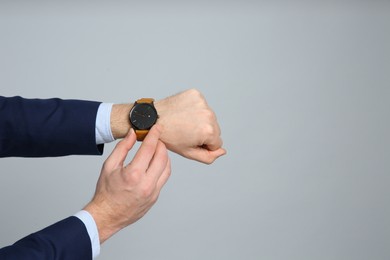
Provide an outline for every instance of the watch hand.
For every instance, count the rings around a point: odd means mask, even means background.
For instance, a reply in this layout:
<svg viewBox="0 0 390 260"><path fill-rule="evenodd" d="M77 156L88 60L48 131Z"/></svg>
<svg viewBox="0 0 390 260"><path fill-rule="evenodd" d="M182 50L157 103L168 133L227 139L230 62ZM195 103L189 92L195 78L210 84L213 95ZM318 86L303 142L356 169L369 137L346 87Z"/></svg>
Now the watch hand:
<svg viewBox="0 0 390 260"><path fill-rule="evenodd" d="M145 115L141 114L136 111L134 111L135 114L140 116L145 117Z"/></svg>

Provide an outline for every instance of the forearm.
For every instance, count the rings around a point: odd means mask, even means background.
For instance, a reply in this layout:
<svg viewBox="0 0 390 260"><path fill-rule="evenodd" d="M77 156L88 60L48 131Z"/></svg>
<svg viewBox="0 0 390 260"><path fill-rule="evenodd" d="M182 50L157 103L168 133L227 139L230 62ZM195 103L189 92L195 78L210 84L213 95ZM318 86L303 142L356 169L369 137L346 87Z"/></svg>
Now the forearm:
<svg viewBox="0 0 390 260"><path fill-rule="evenodd" d="M35 233L29 235L10 246L6 247L0 249L0 259L62 259L66 260L81 259L91 259L92 257L91 243L83 223L81 220L75 217L69 217Z"/></svg>
<svg viewBox="0 0 390 260"><path fill-rule="evenodd" d="M102 146L96 146L95 135L95 124L96 114L100 103L91 101L73 100L51 99L27 99L19 97L14 97L10 98L0 97L0 157L18 156L25 157L61 156L73 154L101 154L102 150Z"/></svg>

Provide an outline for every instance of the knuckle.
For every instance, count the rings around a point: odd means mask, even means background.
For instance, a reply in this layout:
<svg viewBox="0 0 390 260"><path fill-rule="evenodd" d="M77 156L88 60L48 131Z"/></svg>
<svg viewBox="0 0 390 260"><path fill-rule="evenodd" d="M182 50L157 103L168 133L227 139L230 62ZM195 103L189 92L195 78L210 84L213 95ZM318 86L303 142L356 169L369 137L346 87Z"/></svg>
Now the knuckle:
<svg viewBox="0 0 390 260"><path fill-rule="evenodd" d="M203 128L203 135L208 136L214 136L216 131L215 132L215 128L211 125L205 125Z"/></svg>
<svg viewBox="0 0 390 260"><path fill-rule="evenodd" d="M152 204L156 203L159 197L159 193L156 194L152 196L154 197L151 198L151 202Z"/></svg>
<svg viewBox="0 0 390 260"><path fill-rule="evenodd" d="M112 167L109 161L106 160L103 164L102 167L102 171L104 172L108 172L112 170L111 167L112 169Z"/></svg>
<svg viewBox="0 0 390 260"><path fill-rule="evenodd" d="M206 109L204 112L204 117L207 118L208 121L210 122L214 122L216 119L215 113L211 110L210 109Z"/></svg>
<svg viewBox="0 0 390 260"><path fill-rule="evenodd" d="M142 143L142 147L145 154L149 154L154 152L155 149L154 138L159 138L155 135L150 135L149 138Z"/></svg>
<svg viewBox="0 0 390 260"><path fill-rule="evenodd" d="M131 172L124 174L125 181L127 184L132 186L137 184L141 182L142 171L140 169L136 168L131 168Z"/></svg>
<svg viewBox="0 0 390 260"><path fill-rule="evenodd" d="M154 189L154 187L153 186L149 184L150 185L145 185L140 188L140 194L143 198L147 199L151 197L153 193Z"/></svg>
<svg viewBox="0 0 390 260"><path fill-rule="evenodd" d="M192 97L194 97L192 98L198 102L203 105L207 105L206 101L202 93L198 90L194 88L187 90L187 94Z"/></svg>
<svg viewBox="0 0 390 260"><path fill-rule="evenodd" d="M171 170L169 169L165 171L164 174L165 176L163 177L167 180L170 178L171 174Z"/></svg>
<svg viewBox="0 0 390 260"><path fill-rule="evenodd" d="M166 175L168 179L171 175L172 167L171 168L171 163L169 158L167 158L167 163L165 168L165 172L164 172Z"/></svg>
<svg viewBox="0 0 390 260"><path fill-rule="evenodd" d="M107 170L108 168L108 164L107 160L103 163L102 168L103 170Z"/></svg>
<svg viewBox="0 0 390 260"><path fill-rule="evenodd" d="M187 93L188 93L195 96L200 96L201 94L202 93L198 90L194 88L192 88L188 90Z"/></svg>

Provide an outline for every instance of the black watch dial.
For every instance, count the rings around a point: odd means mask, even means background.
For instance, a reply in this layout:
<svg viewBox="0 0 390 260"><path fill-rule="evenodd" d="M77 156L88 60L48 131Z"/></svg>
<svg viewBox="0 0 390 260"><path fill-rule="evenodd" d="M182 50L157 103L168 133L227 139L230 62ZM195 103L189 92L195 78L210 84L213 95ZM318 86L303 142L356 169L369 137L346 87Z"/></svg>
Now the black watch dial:
<svg viewBox="0 0 390 260"><path fill-rule="evenodd" d="M130 113L130 121L133 127L138 130L149 130L156 122L158 117L157 112L155 108L152 104L146 103L139 103L141 104L136 104L132 109Z"/></svg>

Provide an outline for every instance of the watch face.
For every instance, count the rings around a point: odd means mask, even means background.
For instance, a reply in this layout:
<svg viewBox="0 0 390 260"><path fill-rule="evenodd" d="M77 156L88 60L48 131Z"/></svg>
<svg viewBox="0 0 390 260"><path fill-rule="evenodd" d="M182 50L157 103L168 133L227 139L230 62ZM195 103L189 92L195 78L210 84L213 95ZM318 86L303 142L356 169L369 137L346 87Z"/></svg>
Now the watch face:
<svg viewBox="0 0 390 260"><path fill-rule="evenodd" d="M148 103L139 103L141 104L136 104L132 109L130 113L130 121L133 127L138 130L148 130L156 123L158 116L157 117L157 112L153 105Z"/></svg>

